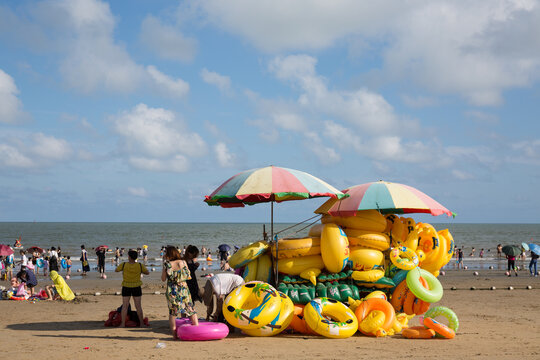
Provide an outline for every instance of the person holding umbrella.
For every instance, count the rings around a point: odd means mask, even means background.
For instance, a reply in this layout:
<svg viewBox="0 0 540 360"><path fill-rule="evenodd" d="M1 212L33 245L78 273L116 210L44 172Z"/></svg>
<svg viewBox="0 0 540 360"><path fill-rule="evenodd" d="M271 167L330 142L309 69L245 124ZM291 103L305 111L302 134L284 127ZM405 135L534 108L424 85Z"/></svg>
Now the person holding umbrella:
<svg viewBox="0 0 540 360"><path fill-rule="evenodd" d="M508 265L507 276L511 276L511 275L510 271L513 270L516 277L517 276L518 276L517 270L515 265L515 261L516 257L517 256L521 253L521 249L519 247L512 245L507 245L502 248L502 252L506 254L506 257L508 261Z"/></svg>
<svg viewBox="0 0 540 360"><path fill-rule="evenodd" d="M218 246L219 256L219 260L221 261L225 261L225 263L228 259L229 255L230 246L226 244L222 244Z"/></svg>

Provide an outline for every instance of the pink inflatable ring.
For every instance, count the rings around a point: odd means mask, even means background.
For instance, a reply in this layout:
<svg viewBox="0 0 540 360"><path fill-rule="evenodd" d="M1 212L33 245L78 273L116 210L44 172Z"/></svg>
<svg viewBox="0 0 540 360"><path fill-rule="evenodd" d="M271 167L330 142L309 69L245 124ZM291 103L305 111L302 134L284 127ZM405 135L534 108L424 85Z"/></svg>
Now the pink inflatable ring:
<svg viewBox="0 0 540 360"><path fill-rule="evenodd" d="M193 326L187 317L182 319L176 319L176 328L178 339L185 341L199 341L218 340L226 337L230 330L226 324L217 322L208 322L199 320L199 326Z"/></svg>

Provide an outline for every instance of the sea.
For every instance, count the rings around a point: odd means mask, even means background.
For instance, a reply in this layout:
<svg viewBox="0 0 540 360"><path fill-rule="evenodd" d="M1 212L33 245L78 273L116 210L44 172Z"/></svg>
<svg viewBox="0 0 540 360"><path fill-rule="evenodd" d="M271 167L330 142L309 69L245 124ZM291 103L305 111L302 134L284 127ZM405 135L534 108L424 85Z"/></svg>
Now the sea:
<svg viewBox="0 0 540 360"><path fill-rule="evenodd" d="M200 248L203 246L211 250L215 260L217 254L217 247L222 244L228 244L234 252L234 246L240 247L263 239L263 230L270 234L270 224L251 223L121 223L107 222L0 222L0 244L12 245L20 236L24 247L38 246L46 250L53 246L62 250L62 255L70 255L76 269L79 263L81 245L85 245L88 252L90 262L96 262L94 248L101 245L107 245L112 251L117 247L126 249L139 248L147 244L149 252L149 262L161 263L160 252L162 246L173 245L183 247L191 244ZM505 264L505 259L498 259L496 248L498 244L540 243L540 224L492 224L448 223L443 224L431 223L437 230L448 229L453 235L456 246L464 248L464 262L468 267L481 269L489 267L502 268ZM274 231L280 237L298 237L307 236L309 224L298 225L285 223L274 224ZM483 248L484 252L482 259L478 256ZM214 261L211 267L219 266L218 262ZM456 266L450 263L447 267Z"/></svg>

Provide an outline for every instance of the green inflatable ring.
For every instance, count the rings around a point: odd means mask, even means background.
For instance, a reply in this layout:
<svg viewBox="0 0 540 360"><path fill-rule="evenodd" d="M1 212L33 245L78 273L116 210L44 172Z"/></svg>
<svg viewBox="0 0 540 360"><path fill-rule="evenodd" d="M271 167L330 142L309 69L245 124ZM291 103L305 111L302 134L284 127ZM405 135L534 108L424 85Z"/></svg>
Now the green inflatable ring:
<svg viewBox="0 0 540 360"><path fill-rule="evenodd" d="M411 292L418 298L426 302L433 303L438 302L442 298L443 294L443 288L440 282L434 275L427 271L418 267L411 270L407 273L406 280L407 285ZM420 277L424 278L428 285L429 289L424 288L420 282Z"/></svg>
<svg viewBox="0 0 540 360"><path fill-rule="evenodd" d="M428 310L423 316L426 317L434 318L438 316L442 316L446 318L449 322L448 327L453 330L457 333L459 326L459 321L457 315L450 309L446 307L442 306L438 306Z"/></svg>

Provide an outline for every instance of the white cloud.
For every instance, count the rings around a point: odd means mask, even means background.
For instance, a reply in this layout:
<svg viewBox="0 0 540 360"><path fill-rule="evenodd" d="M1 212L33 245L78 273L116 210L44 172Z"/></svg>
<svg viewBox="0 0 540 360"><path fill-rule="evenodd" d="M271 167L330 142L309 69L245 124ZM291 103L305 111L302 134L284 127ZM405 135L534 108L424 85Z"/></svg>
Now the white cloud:
<svg viewBox="0 0 540 360"><path fill-rule="evenodd" d="M156 90L167 96L170 96L174 98L181 98L185 96L189 91L189 84L181 79L174 79L164 74L158 70L153 66L148 66L146 69L148 73L151 77L155 85Z"/></svg>
<svg viewBox="0 0 540 360"><path fill-rule="evenodd" d="M192 61L197 51L197 40L193 38L187 37L175 26L163 24L161 20L149 14L143 21L141 27L140 40L146 47L159 56L165 59L183 61Z"/></svg>
<svg viewBox="0 0 540 360"><path fill-rule="evenodd" d="M397 17L407 5L399 3L384 1L380 1L375 4L352 0L330 1L324 1L298 0L293 2L285 0L262 0L258 1L242 0L230 1L206 0L196 2L197 6L205 21L229 32L240 36L262 51L274 53L287 51L312 50L327 48L342 38L367 30L390 18Z"/></svg>
<svg viewBox="0 0 540 360"><path fill-rule="evenodd" d="M141 187L128 187L127 190L128 193L134 196L139 197L147 197L148 195L148 194L145 188Z"/></svg>
<svg viewBox="0 0 540 360"><path fill-rule="evenodd" d="M227 146L224 142L219 142L214 146L214 150L218 161L218 163L220 166L225 168L229 167L233 167L235 165L236 159L235 155L231 153Z"/></svg>
<svg viewBox="0 0 540 360"><path fill-rule="evenodd" d="M496 124L500 121L499 120L498 116L483 111L473 110L472 110L464 112L466 116L475 120L480 123L492 125Z"/></svg>
<svg viewBox="0 0 540 360"><path fill-rule="evenodd" d="M354 91L333 91L328 89L324 78L317 74L315 69L316 59L307 55L293 55L285 57L276 57L269 63L269 70L282 80L291 82L293 86L297 86L302 92L298 100L298 105L313 112L322 112L327 116L339 118L356 125L360 128L371 133L386 133L397 130L397 119L392 106L380 95L365 89L361 89Z"/></svg>
<svg viewBox="0 0 540 360"><path fill-rule="evenodd" d="M199 1L195 6L202 18L201 22L205 22L243 38L259 49L272 54L327 49L340 44L350 44L351 55L380 53L384 63L379 75L393 80L397 79L418 84L431 91L462 96L474 105L487 106L501 104L503 92L508 89L526 87L538 81L540 77L540 41L537 35L540 31L540 7L535 0L506 0L471 2L459 2L443 0L405 2L399 3L392 1L365 2L350 0L327 2L272 0L253 1L245 0L228 1L214 0Z"/></svg>
<svg viewBox="0 0 540 360"><path fill-rule="evenodd" d="M162 171L183 172L189 169L189 158L203 156L207 151L206 144L199 134L190 132L185 124L171 111L161 108L150 108L144 104L139 104L129 111L125 111L121 114L113 118L114 128L121 138L124 150L128 156L130 164L138 168L153 171Z"/></svg>
<svg viewBox="0 0 540 360"><path fill-rule="evenodd" d="M12 77L1 69L0 70L0 123L15 123L27 116L22 110L23 106L22 103L18 97L19 91Z"/></svg>
<svg viewBox="0 0 540 360"><path fill-rule="evenodd" d="M204 67L200 72L202 80L207 83L215 86L222 92L226 94L231 94L231 82L230 77L218 74L218 73L210 71Z"/></svg>
<svg viewBox="0 0 540 360"><path fill-rule="evenodd" d="M540 165L540 139L536 139L532 140L525 140L517 142L511 144L512 153L508 154L506 160L512 163L518 163L536 165Z"/></svg>
<svg viewBox="0 0 540 360"><path fill-rule="evenodd" d="M51 167L61 162L66 161L71 159L73 155L73 150L70 144L66 140L46 135L42 133L35 133L23 136L6 138L0 144L0 168L27 169L25 170L39 169Z"/></svg>
<svg viewBox="0 0 540 360"><path fill-rule="evenodd" d="M22 14L18 16L8 10L0 11L0 25L4 19L10 24L10 29L30 29L15 33L13 37L26 44L36 51L58 53L61 57L59 64L59 71L68 87L85 94L89 94L104 90L115 93L132 93L142 88L156 88L170 96L177 97L185 95L190 88L182 79L172 79L151 66L146 67L134 61L125 46L114 38L116 20L108 3L100 0L47 0L19 9ZM34 38L41 39L37 45L31 34L40 34ZM164 39L159 37L156 42ZM0 26L0 31L6 26ZM157 32L165 29L161 28Z"/></svg>
<svg viewBox="0 0 540 360"><path fill-rule="evenodd" d="M420 96L412 96L405 94L403 95L402 96L402 100L405 105L412 108L422 108L439 105L438 104L438 100L432 97Z"/></svg>

